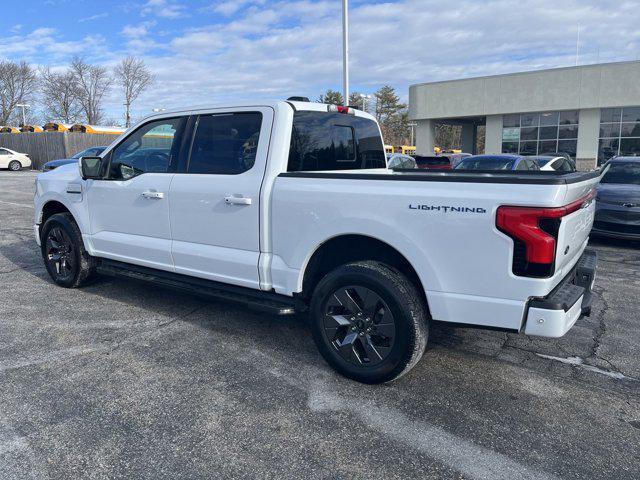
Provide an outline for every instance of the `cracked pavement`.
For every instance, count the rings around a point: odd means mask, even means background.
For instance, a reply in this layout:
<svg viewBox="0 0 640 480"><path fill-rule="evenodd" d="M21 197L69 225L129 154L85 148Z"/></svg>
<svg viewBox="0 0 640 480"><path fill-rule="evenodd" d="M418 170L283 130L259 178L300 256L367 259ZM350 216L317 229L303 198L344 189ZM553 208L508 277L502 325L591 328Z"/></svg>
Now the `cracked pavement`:
<svg viewBox="0 0 640 480"><path fill-rule="evenodd" d="M581 319L563 339L545 339L437 324L432 327L428 350L419 365L407 375L390 385L366 386L350 382L332 372L318 354L303 319L273 318L230 304L212 302L129 280L104 278L81 290L59 289L49 281L33 238L32 197L35 172L0 173L0 471L1 479L136 478L302 478L585 479L636 479L640 470L640 300L640 245L622 241L593 241L600 255L592 316ZM582 364L565 363L566 359L580 359Z"/></svg>

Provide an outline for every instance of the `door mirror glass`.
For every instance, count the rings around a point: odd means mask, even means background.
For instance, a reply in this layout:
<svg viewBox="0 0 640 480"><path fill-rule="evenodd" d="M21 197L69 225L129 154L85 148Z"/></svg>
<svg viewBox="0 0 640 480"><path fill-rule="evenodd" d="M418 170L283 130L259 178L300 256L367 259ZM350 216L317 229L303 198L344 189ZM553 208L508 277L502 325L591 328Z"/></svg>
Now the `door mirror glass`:
<svg viewBox="0 0 640 480"><path fill-rule="evenodd" d="M98 179L102 178L102 157L81 157L80 162L80 167L83 180L84 179Z"/></svg>

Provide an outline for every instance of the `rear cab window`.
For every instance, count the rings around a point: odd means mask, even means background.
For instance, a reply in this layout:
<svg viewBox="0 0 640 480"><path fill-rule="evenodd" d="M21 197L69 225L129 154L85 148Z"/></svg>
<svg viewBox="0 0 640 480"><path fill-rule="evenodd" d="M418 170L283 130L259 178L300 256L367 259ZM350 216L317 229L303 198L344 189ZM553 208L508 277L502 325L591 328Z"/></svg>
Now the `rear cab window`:
<svg viewBox="0 0 640 480"><path fill-rule="evenodd" d="M371 119L339 113L314 111L295 111L293 121L293 125L288 164L288 172L303 171L323 171L365 169L386 168L385 150L377 123Z"/></svg>

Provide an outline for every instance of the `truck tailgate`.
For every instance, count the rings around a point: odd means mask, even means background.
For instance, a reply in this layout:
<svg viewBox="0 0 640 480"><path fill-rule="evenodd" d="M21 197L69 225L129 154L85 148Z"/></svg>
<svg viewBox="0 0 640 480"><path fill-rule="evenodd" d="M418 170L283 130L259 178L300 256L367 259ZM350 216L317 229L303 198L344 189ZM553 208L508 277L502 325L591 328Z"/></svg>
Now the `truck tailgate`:
<svg viewBox="0 0 640 480"><path fill-rule="evenodd" d="M573 266L574 261L578 259L582 253L586 244L593 224L595 213L595 194L594 190L597 186L601 177L596 177L581 182L568 185L565 200L565 204L570 205L586 198L590 198L577 210L562 218L558 233L556 256L556 273L568 265Z"/></svg>

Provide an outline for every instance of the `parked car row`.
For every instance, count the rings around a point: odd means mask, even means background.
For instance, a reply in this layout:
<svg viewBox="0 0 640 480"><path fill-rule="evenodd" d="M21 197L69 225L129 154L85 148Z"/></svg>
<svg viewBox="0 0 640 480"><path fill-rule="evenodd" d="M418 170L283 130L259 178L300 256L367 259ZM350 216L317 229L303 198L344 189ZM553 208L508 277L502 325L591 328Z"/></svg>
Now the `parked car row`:
<svg viewBox="0 0 640 480"><path fill-rule="evenodd" d="M7 169L11 171L19 171L24 168L32 167L32 162L28 154L20 153L7 148L0 148L0 169ZM52 170L62 165L73 163L77 163L78 159L84 156L98 156L107 148L104 146L97 146L88 148L77 153L71 157L66 159L61 159L49 161L44 164L42 170L47 171Z"/></svg>
<svg viewBox="0 0 640 480"><path fill-rule="evenodd" d="M563 155L537 156L528 156L507 154L481 155L473 155L466 153L455 153L423 156L419 155L411 155L397 154L388 154L389 168L393 169L406 168L413 168L435 170L450 170L454 169L465 170L489 170L493 171L500 170L533 170L572 172L576 171L575 163L570 157Z"/></svg>

